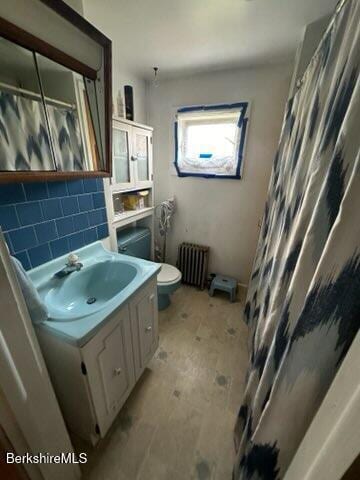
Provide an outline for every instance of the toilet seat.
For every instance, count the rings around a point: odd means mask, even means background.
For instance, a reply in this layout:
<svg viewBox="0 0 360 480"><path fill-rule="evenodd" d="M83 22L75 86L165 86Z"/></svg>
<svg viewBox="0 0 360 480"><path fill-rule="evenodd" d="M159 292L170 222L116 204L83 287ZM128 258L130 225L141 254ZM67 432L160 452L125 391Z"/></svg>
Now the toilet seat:
<svg viewBox="0 0 360 480"><path fill-rule="evenodd" d="M164 263L161 264L161 269L158 275L157 276L157 281L158 285L164 286L171 285L180 281L182 276L181 272L175 267L171 265Z"/></svg>

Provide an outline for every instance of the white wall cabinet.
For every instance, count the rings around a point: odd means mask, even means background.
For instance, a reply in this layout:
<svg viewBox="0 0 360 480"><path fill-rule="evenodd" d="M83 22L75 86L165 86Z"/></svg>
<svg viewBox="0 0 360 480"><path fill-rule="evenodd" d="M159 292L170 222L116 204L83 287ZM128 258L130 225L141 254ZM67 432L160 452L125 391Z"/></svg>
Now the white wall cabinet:
<svg viewBox="0 0 360 480"><path fill-rule="evenodd" d="M104 437L127 398L158 347L158 318L156 277L148 283L123 306L111 315L100 329L84 346L78 347L68 343L39 326L38 331L39 340L55 391L68 429L95 445L100 437Z"/></svg>
<svg viewBox="0 0 360 480"><path fill-rule="evenodd" d="M117 121L113 121L113 160L111 184L113 186L120 190L122 189L133 188L135 184L134 171L131 160L132 150L131 142L132 140L132 128L130 125Z"/></svg>
<svg viewBox="0 0 360 480"><path fill-rule="evenodd" d="M135 185L137 188L148 187L152 186L153 175L152 154L152 131L141 127L134 127L132 129L132 135L133 147L131 160L134 170Z"/></svg>
<svg viewBox="0 0 360 480"><path fill-rule="evenodd" d="M154 252L154 224L153 217L154 203L153 180L153 146L152 141L153 131L152 127L121 118L113 117L113 160L112 177L104 180L105 197L109 227L110 247L113 251L118 251L117 234L118 230L131 225L145 226L151 230L152 244L151 252ZM122 210L119 206L122 202L122 195L147 190L148 194L144 201L144 206L136 210Z"/></svg>
<svg viewBox="0 0 360 480"><path fill-rule="evenodd" d="M147 188L152 186L153 171L152 158L152 128L131 122L127 120L117 118L113 120L113 174L111 180L112 191L117 191L142 188Z"/></svg>

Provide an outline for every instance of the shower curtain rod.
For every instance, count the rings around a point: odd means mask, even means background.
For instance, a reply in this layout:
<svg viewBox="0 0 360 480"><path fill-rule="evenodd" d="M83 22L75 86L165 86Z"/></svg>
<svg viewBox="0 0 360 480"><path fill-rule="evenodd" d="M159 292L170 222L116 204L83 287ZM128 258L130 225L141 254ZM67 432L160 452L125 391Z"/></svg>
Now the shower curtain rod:
<svg viewBox="0 0 360 480"><path fill-rule="evenodd" d="M17 87L6 83L0 82L0 88L4 88L11 91L25 95L31 98L38 99L42 99L41 94ZM63 107L64 107L76 110L76 106L73 104L68 103L64 102L54 99L48 97L44 97L45 101L49 103Z"/></svg>

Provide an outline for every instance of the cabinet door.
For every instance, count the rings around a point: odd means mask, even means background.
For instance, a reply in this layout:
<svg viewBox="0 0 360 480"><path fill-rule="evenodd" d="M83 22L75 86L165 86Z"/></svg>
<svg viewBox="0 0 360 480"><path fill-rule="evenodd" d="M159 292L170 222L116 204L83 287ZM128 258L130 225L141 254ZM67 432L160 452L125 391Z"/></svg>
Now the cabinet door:
<svg viewBox="0 0 360 480"><path fill-rule="evenodd" d="M131 158L132 138L131 133L132 129L131 126L114 121L113 124L113 172L112 183L115 187L120 189L131 188L134 184L135 181L134 176L134 169L133 162L131 162Z"/></svg>
<svg viewBox="0 0 360 480"><path fill-rule="evenodd" d="M100 430L101 437L103 437L128 396L135 382L133 360L132 356L130 320L128 307L124 307L120 312L115 314L114 316L91 341L82 348L82 354L85 364L91 393Z"/></svg>
<svg viewBox="0 0 360 480"><path fill-rule="evenodd" d="M158 346L158 318L157 299L156 282L152 282L145 290L137 295L132 302L131 307L131 324L133 337L135 372L136 379L138 379L142 372L153 356Z"/></svg>
<svg viewBox="0 0 360 480"><path fill-rule="evenodd" d="M149 186L152 181L152 132L138 127L133 127L133 147L132 158L135 168L135 181L138 186Z"/></svg>

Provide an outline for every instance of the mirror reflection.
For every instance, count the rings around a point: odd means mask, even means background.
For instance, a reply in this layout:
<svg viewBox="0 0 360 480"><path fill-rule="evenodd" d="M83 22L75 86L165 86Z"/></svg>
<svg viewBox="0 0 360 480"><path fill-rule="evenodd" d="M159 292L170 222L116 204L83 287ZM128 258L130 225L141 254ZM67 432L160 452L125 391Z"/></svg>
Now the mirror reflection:
<svg viewBox="0 0 360 480"><path fill-rule="evenodd" d="M103 169L94 128L93 117L89 104L83 76L43 56L36 54L37 63L46 106L56 166L59 171L91 171Z"/></svg>
<svg viewBox="0 0 360 480"><path fill-rule="evenodd" d="M41 91L34 58L34 53L0 37L0 171L52 171L56 169L51 149L44 106L42 102Z"/></svg>
<svg viewBox="0 0 360 480"><path fill-rule="evenodd" d="M106 170L102 142L95 81L88 79L64 66L0 37L0 171L35 171L88 172Z"/></svg>

